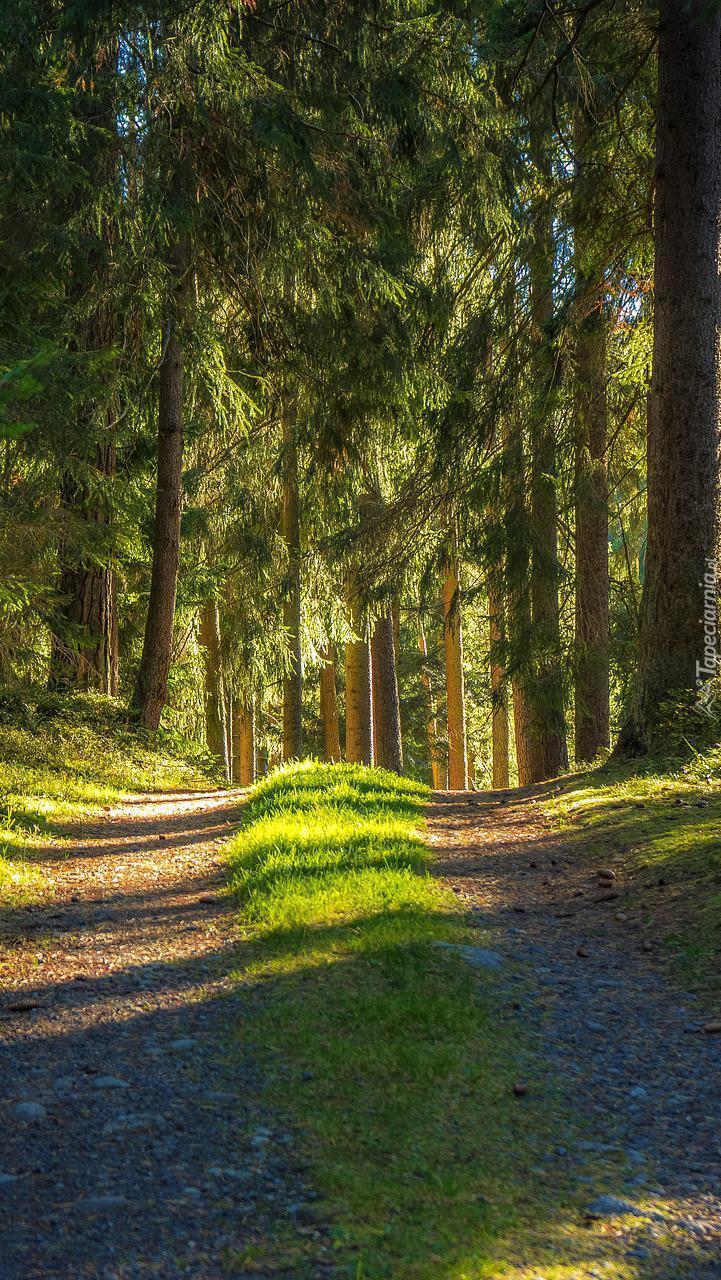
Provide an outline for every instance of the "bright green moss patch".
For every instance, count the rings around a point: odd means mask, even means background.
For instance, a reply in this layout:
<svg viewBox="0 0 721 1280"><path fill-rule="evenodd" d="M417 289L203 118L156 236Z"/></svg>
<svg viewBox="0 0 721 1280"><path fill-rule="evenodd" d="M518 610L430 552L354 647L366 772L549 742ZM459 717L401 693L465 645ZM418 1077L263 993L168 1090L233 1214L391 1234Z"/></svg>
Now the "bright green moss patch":
<svg viewBox="0 0 721 1280"><path fill-rule="evenodd" d="M292 1132L294 1147L322 1199L318 1217L330 1224L339 1275L374 1280L462 1280L527 1274L516 1253L519 1240L538 1230L542 1234L522 1253L536 1267L560 1259L554 1242L566 1216L578 1221L578 1200L551 1164L535 1169L557 1142L568 1141L569 1123L537 1061L533 1068L510 1010L513 994L508 977L472 969L438 942L482 942L459 918L456 899L426 872L427 852L419 836L425 788L387 773L350 766L300 765L273 776L257 787L246 811L246 824L230 845L232 883L249 933L241 981L261 984L237 1032L260 1051L267 1113ZM240 1260L299 1278L310 1273L313 1248L281 1220L273 1239ZM530 1071L534 1081L527 1097L515 1098L512 1085ZM573 1242L567 1244L565 1259L578 1256Z"/></svg>
<svg viewBox="0 0 721 1280"><path fill-rule="evenodd" d="M0 699L0 717L14 723L0 723L0 906L15 906L40 899L49 887L41 869L50 836L66 824L99 811L131 791L166 791L207 785L209 776L201 771L202 758L189 765L182 757L183 744L164 741L159 735L142 737L133 731L114 700L92 695L65 696L38 694L24 698L17 694Z"/></svg>

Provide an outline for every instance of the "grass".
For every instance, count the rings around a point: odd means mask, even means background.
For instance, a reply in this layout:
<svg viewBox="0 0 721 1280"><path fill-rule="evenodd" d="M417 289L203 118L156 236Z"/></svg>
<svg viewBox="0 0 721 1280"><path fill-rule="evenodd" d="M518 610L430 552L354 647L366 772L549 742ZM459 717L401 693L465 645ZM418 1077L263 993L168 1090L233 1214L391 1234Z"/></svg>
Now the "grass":
<svg viewBox="0 0 721 1280"><path fill-rule="evenodd" d="M293 1133L293 1145L321 1197L319 1219L329 1223L336 1275L362 1280L469 1280L537 1275L541 1266L547 1280L579 1274L573 1262L586 1253L592 1233L580 1229L578 1208L588 1189L570 1186L549 1153L575 1129L511 1007L517 988L508 977L473 970L440 943L479 943L478 931L466 929L452 894L427 872L427 851L419 836L426 789L378 770L310 764L291 767L257 786L246 811L246 823L230 844L231 879L247 929L248 962L237 978L249 985L248 1011L237 1033L258 1048L266 1084L264 1112ZM251 1272L305 1277L324 1255L317 1238L280 1222L274 1234L231 1261ZM515 1097L513 1084L530 1070L533 1082L526 1097ZM636 1274L629 1266L604 1272L608 1277Z"/></svg>
<svg viewBox="0 0 721 1280"><path fill-rule="evenodd" d="M580 856L592 856L596 864L615 859L627 867L633 887L631 901L642 910L644 924L654 927L672 951L684 979L718 990L721 947L721 748L716 747L685 761L655 761L643 767L609 765L564 779L557 794L543 803L546 814L576 843Z"/></svg>
<svg viewBox="0 0 721 1280"><path fill-rule="evenodd" d="M183 743L164 743L161 737L143 739L133 732L113 700L92 695L59 696L37 693L13 696L8 705L0 700L0 713L13 724L0 724L0 906L13 907L39 901L51 888L41 865L46 846L59 827L99 812L104 807L117 802L130 791L165 791L207 784L207 773L202 772L203 760L190 763L181 757Z"/></svg>

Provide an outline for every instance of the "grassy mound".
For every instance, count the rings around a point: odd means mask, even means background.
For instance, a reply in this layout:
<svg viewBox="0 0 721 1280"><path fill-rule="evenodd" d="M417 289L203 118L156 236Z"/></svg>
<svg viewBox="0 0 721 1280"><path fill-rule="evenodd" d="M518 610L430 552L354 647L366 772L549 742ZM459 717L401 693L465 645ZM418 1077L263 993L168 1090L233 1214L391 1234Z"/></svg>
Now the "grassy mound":
<svg viewBox="0 0 721 1280"><path fill-rule="evenodd" d="M299 765L275 775L257 786L246 812L246 824L230 845L232 881L248 931L246 966L238 978L255 989L238 1034L258 1047L267 1084L266 1110L287 1127L322 1199L318 1219L331 1222L336 1274L367 1280L460 1280L530 1274L513 1263L514 1240L547 1214L550 1201L561 1216L570 1196L552 1171L541 1179L532 1171L541 1154L563 1138L551 1088L537 1073L528 1096L515 1097L513 1086L529 1065L511 1021L508 978L468 967L447 944L480 941L459 919L456 899L426 872L427 852L418 835L426 789L387 773L351 766ZM232 1263L259 1272L304 1277L320 1259L312 1229L287 1224Z"/></svg>
<svg viewBox="0 0 721 1280"><path fill-rule="evenodd" d="M204 759L181 743L158 736L143 736L132 730L117 703L110 699L92 695L64 696L33 692L0 697L0 905L14 906L39 899L46 889L46 882L34 859L56 827L98 811L130 791L183 789L208 782Z"/></svg>
<svg viewBox="0 0 721 1280"><path fill-rule="evenodd" d="M577 844L580 857L591 855L597 864L614 859L626 868L630 884L629 903L640 912L641 922L674 953L686 979L718 990L721 947L721 747L693 753L692 759L650 762L643 767L609 765L564 779L558 794L543 804L547 814Z"/></svg>

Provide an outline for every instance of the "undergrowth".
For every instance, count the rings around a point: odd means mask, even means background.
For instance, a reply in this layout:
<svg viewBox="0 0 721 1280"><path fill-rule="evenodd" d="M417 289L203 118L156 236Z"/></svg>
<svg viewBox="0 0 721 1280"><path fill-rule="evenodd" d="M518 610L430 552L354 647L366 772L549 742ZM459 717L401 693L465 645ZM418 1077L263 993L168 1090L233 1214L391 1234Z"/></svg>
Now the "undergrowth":
<svg viewBox="0 0 721 1280"><path fill-rule="evenodd" d="M40 899L48 886L41 867L48 840L56 829L118 801L128 791L164 791L208 784L208 761L185 743L159 735L142 735L132 728L116 701L93 694L60 695L28 690L0 696L0 905L14 906Z"/></svg>

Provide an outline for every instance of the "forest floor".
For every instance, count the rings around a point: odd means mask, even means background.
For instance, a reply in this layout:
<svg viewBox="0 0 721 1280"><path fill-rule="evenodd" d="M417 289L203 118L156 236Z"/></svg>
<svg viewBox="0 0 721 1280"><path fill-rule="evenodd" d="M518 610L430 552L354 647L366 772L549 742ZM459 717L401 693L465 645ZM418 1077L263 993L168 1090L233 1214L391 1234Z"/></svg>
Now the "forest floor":
<svg viewBox="0 0 721 1280"><path fill-rule="evenodd" d="M721 1021L713 1013L714 1003L676 985L664 943L678 931L691 898L689 880L669 887L669 902L659 911L659 883L638 856L640 836L637 822L632 846L600 828L592 833L553 829L543 809L557 815L570 795L577 800L582 778L523 791L437 796L431 813L430 838L437 853L436 871L450 884L518 992L507 1013L523 1036L529 1021L543 1037L538 1077L529 1079L527 1100L564 1106L585 1118L586 1132L545 1154L535 1174L546 1180L552 1167L565 1166L578 1186L586 1186L586 1236L570 1216L557 1240L539 1238L537 1265L545 1276L650 1276L666 1279L721 1277ZM607 795L595 793L613 809L646 809L636 792L624 801L606 778ZM614 872L614 879L599 877L598 871Z"/></svg>
<svg viewBox="0 0 721 1280"><path fill-rule="evenodd" d="M0 1178L1 1274L4 1280L99 1280L104 1277L221 1276L224 1252L245 1242L249 1196L258 1219L280 1199L298 1199L299 1185L262 1157L262 1146L244 1121L243 1098L253 1087L253 1065L239 1053L230 1064L219 1050L219 1041L238 1018L238 989L231 979L238 919L220 888L225 879L221 850L238 821L238 796L212 792L127 797L98 821L67 831L60 858L45 846L43 870L54 888L49 902L3 914L2 1009L0 1062L3 1102Z"/></svg>
<svg viewBox="0 0 721 1280"><path fill-rule="evenodd" d="M683 993L668 968L664 939L684 916L677 892L666 916L649 910L659 896L633 841L620 842L618 818L638 820L638 795L604 789L616 836L553 825L587 802L576 781L521 792L439 795L431 804L428 837L436 880L421 875L429 855L415 835L424 790L374 771L312 767L269 778L251 797L205 789L127 796L39 841L32 857L48 887L41 901L12 904L0 913L0 1233L1 1280L249 1280L254 1277L378 1280L632 1280L718 1280L721 1273L721 1034L713 1033L713 989ZM700 819L689 807L678 821Z"/></svg>

